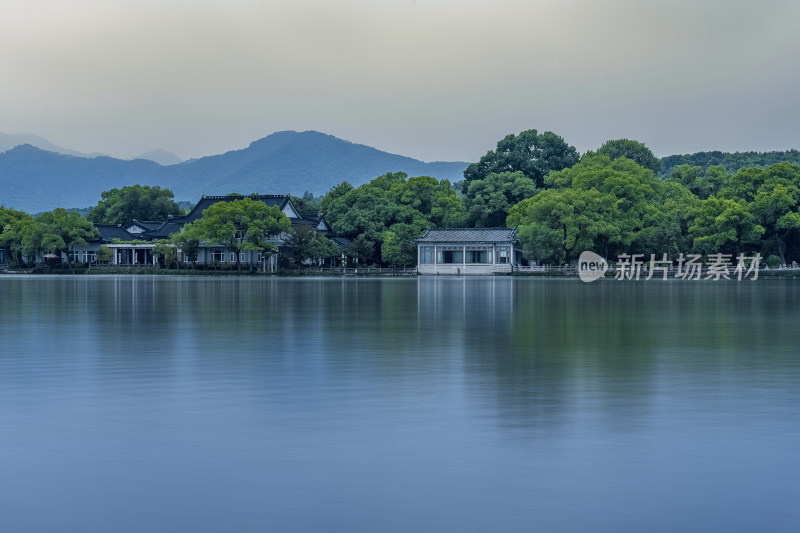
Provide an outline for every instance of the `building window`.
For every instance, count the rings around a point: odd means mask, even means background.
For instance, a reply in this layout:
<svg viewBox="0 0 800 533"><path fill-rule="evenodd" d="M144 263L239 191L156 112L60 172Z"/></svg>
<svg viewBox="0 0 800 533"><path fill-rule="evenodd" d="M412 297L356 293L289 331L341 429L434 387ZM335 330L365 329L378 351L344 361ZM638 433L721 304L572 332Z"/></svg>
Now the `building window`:
<svg viewBox="0 0 800 533"><path fill-rule="evenodd" d="M498 256L496 261L500 264L506 264L510 262L510 247L498 247L497 250Z"/></svg>
<svg viewBox="0 0 800 533"><path fill-rule="evenodd" d="M211 253L211 261L214 262L224 262L224 252L221 250L212 250Z"/></svg>
<svg viewBox="0 0 800 533"><path fill-rule="evenodd" d="M466 262L476 264L484 264L491 263L491 250L467 250L466 254Z"/></svg>
<svg viewBox="0 0 800 533"><path fill-rule="evenodd" d="M84 254L84 262L88 263L92 263L97 261L96 251L86 251Z"/></svg>
<svg viewBox="0 0 800 533"><path fill-rule="evenodd" d="M463 250L439 250L437 254L437 263L444 264L463 263Z"/></svg>
<svg viewBox="0 0 800 533"><path fill-rule="evenodd" d="M420 247L420 263L425 264L432 264L434 261L434 247Z"/></svg>

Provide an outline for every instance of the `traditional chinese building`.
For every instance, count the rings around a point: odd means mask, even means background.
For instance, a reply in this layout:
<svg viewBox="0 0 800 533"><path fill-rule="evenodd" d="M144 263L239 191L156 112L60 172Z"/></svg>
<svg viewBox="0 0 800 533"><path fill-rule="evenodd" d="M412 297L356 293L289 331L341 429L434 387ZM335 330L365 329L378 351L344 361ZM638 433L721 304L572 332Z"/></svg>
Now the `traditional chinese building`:
<svg viewBox="0 0 800 533"><path fill-rule="evenodd" d="M77 261L89 263L96 261L98 248L103 244L112 250L112 265L152 265L156 263L152 251L157 240L164 239L175 233L180 232L184 225L201 218L203 211L215 203L246 198L261 201L270 206L277 206L289 219L293 226L303 225L310 226L328 237L333 237L331 228L322 214L301 214L294 206L288 195L217 196L203 196L188 214L178 217L171 217L163 221L146 221L134 220L125 226L115 225L97 225L101 236L86 246L76 249L72 258ZM200 247L197 259L197 264L228 263L236 263L236 256L217 243L203 242ZM239 258L241 264L260 264L262 259L259 253L254 251L242 251ZM292 254L286 247L287 234L276 235L274 240L280 254ZM273 269L278 258L272 255L269 260ZM334 240L342 247L346 245Z"/></svg>
<svg viewBox="0 0 800 533"><path fill-rule="evenodd" d="M444 274L453 275L510 273L515 265L519 265L522 260L522 252L517 247L516 228L446 228L442 229L430 229L421 237L415 240L417 244L417 269L420 274Z"/></svg>

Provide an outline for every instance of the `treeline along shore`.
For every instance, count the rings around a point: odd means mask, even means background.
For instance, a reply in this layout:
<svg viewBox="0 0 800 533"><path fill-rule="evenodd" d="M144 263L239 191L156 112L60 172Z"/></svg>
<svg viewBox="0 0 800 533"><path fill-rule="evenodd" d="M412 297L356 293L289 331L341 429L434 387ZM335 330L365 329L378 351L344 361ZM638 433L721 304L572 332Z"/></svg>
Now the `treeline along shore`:
<svg viewBox="0 0 800 533"><path fill-rule="evenodd" d="M540 265L573 264L584 250L612 260L623 253L677 257L681 254L759 254L771 268L800 261L800 158L798 151L731 154L708 152L659 159L643 143L626 139L611 140L582 155L555 133L530 130L504 137L478 161L468 166L459 182L390 171L356 187L344 180L319 197L308 192L285 196L292 207L261 201L271 195L230 193L190 219L186 218L202 204L197 203L188 210L177 203L171 190L155 186L132 185L103 192L97 204L87 211L61 208L35 215L0 205L0 263L16 270L64 261L66 268L115 263L122 257L116 245L127 242L132 252L128 257L136 265L138 244L148 251L142 264L164 268L197 268L197 250L211 243L221 251L204 268L241 270L248 262L267 272L305 268L376 266L406 269L416 265L416 242L427 228L516 227L521 249L529 262ZM97 251L77 253L113 227L132 229L138 223L142 228L142 242L106 239Z"/></svg>

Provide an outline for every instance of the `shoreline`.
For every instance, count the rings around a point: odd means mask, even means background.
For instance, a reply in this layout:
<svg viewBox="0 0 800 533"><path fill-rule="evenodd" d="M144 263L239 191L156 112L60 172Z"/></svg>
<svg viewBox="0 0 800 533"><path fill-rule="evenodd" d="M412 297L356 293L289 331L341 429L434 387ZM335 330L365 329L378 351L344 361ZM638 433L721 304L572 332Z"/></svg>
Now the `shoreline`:
<svg viewBox="0 0 800 533"><path fill-rule="evenodd" d="M194 276L217 277L292 278L328 277L333 278L424 278L451 279L489 277L515 277L522 278L569 279L580 280L576 273L560 273L556 271L544 272L515 272L506 274L468 275L422 275L414 270L396 271L388 269L370 268L348 269L344 272L325 270L289 270L271 273L263 273L245 270L171 269L151 267L102 267L69 269L61 268L37 267L30 269L0 271L0 275L19 276L62 275L87 276L119 275L154 276ZM766 278L789 279L800 278L800 269L776 269L772 270L759 270L758 279ZM644 274L640 280L625 279L629 282L642 281L713 281L704 276L700 279L683 280L670 276L664 280L659 275L647 280ZM616 281L613 273L607 272L602 279ZM722 278L718 281L736 281L735 276L730 274L730 279Z"/></svg>

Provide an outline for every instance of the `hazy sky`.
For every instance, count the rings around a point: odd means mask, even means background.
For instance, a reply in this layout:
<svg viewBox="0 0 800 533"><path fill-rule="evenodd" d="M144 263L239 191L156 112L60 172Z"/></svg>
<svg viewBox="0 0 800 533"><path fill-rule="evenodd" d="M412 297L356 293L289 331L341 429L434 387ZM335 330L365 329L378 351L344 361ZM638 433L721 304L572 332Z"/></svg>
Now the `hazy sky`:
<svg viewBox="0 0 800 533"><path fill-rule="evenodd" d="M557 132L582 153L616 137L639 139L661 156L714 149L733 151L800 148L800 1L447 0L260 1L146 0L0 0L0 133L35 133L68 148L128 157L161 147L184 158L223 153L279 130L318 130L352 141L426 160L476 160L505 135L532 128Z"/></svg>

